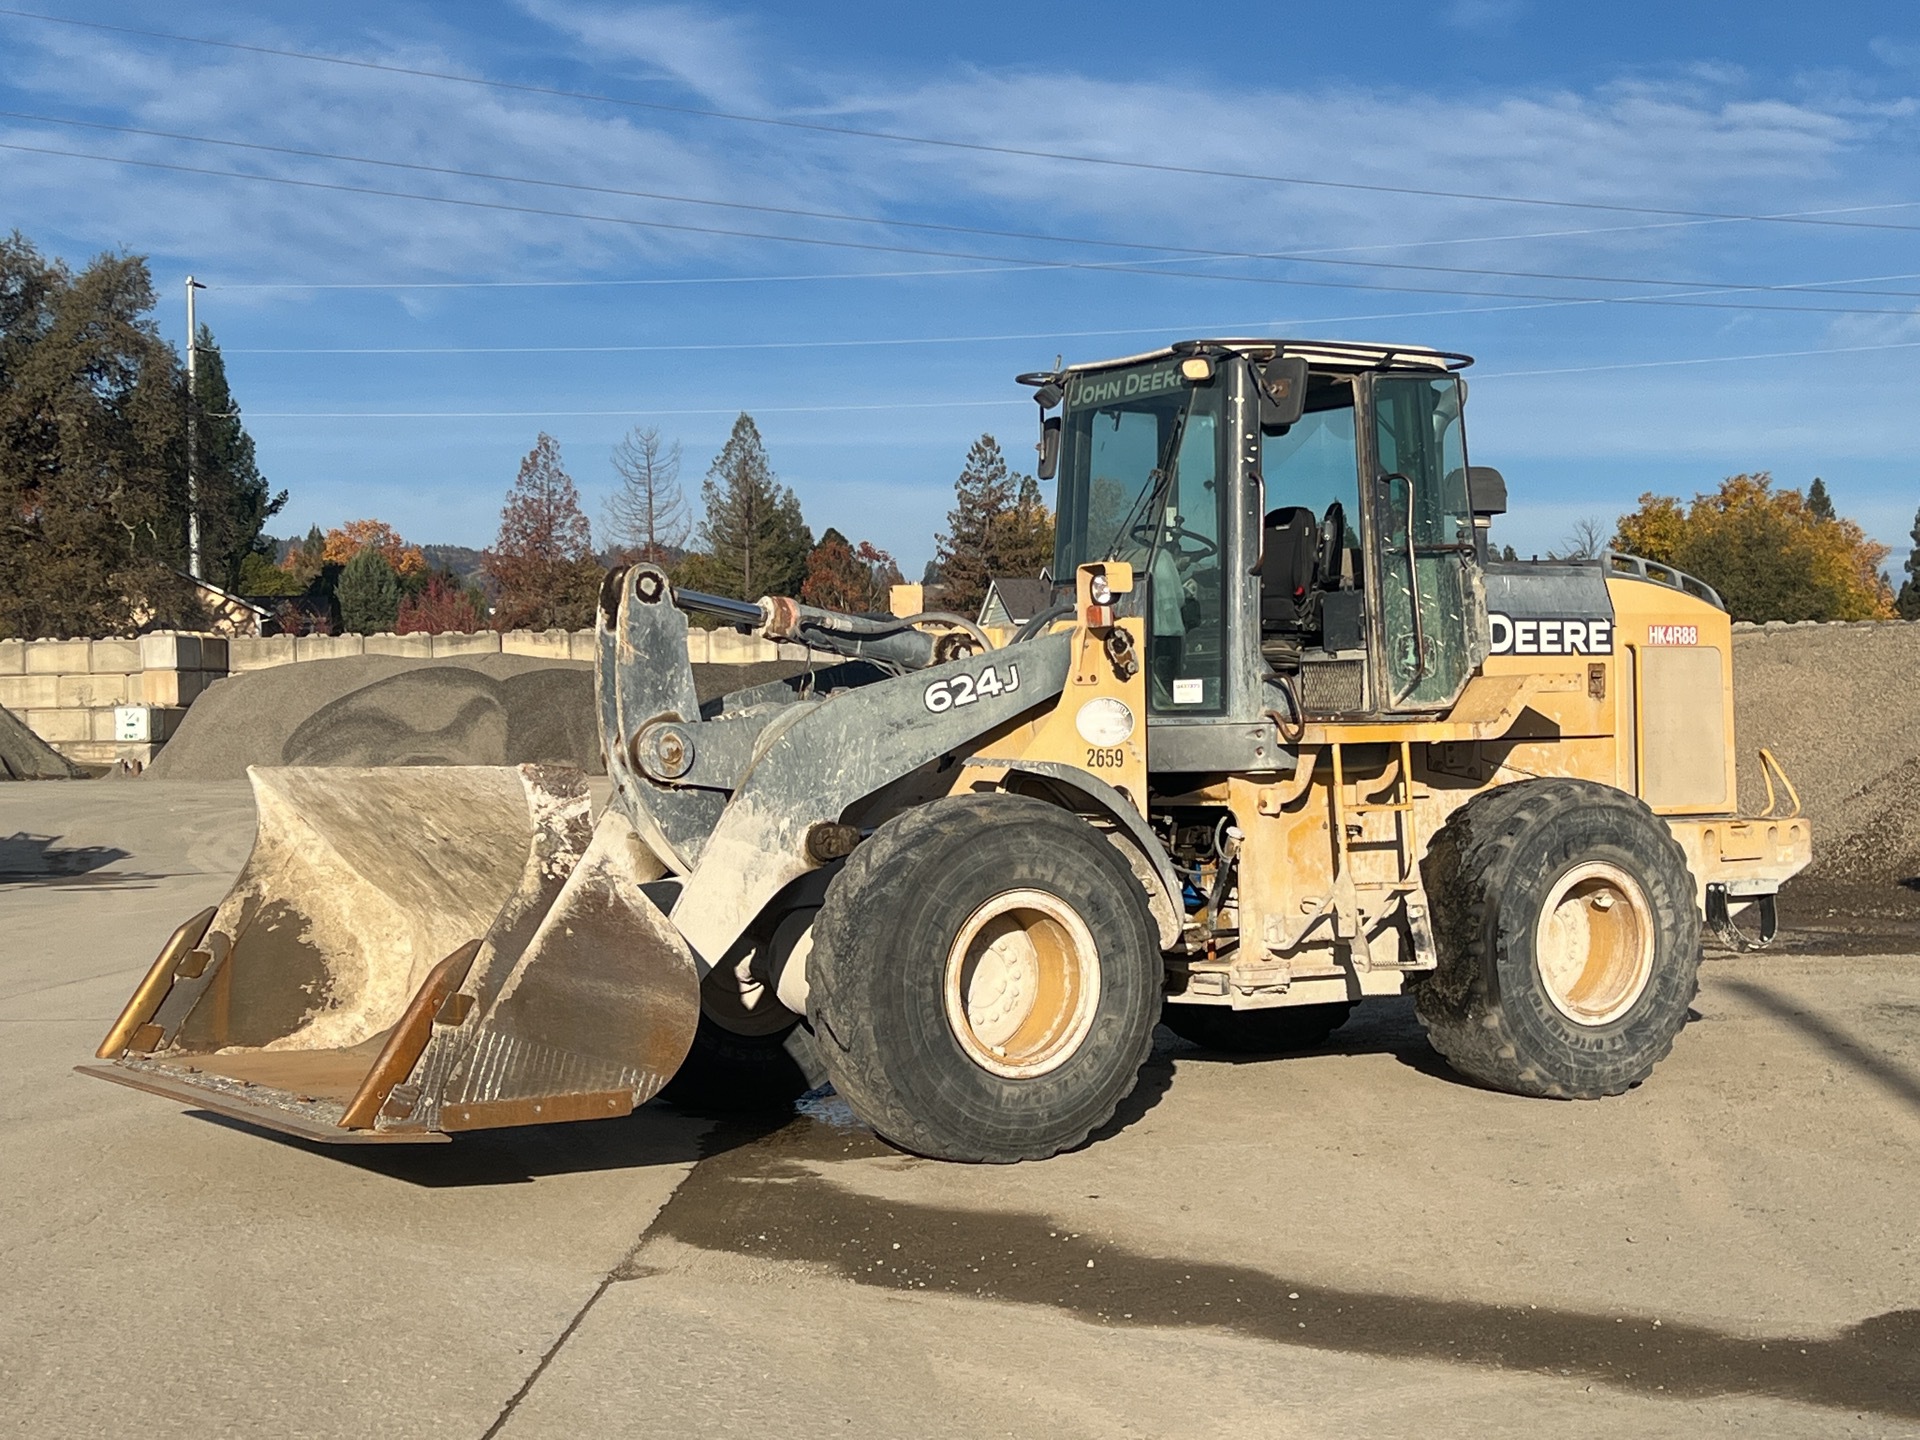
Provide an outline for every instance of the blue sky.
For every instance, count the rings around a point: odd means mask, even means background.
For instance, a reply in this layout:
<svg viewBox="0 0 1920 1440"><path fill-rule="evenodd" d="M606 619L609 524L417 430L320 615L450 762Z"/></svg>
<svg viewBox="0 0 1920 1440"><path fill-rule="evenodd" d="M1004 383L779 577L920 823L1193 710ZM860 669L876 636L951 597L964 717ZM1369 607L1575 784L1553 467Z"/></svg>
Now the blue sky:
<svg viewBox="0 0 1920 1440"><path fill-rule="evenodd" d="M1498 533L1525 553L1549 549L1583 516L1609 521L1646 489L1689 496L1735 471L1769 469L1786 485L1824 476L1839 506L1903 556L1920 489L1920 30L1913 6L1565 5L1513 0L1428 0L1366 7L743 5L358 3L303 6L26 2L41 14L641 101L627 106L0 16L1 144L0 185L0 221L73 262L116 246L151 256L170 335L182 334L181 279L192 271L270 480L293 493L279 531L378 515L418 542L487 543L518 461L541 428L555 434L597 522L619 436L647 424L682 442L690 495L739 409L752 411L813 526L873 539L919 571L971 439L992 430L1017 461L1030 453L1036 412L1011 375L1052 362L1130 353L1191 334L1264 333L1428 343L1477 355L1469 413L1473 458L1507 473L1514 511ZM986 150L904 143L677 113L660 105L964 142ZM488 180L202 142L231 141L514 178ZM306 181L307 187L43 153L48 149ZM1248 179L1010 155L1009 148L1244 174ZM1406 189L1580 202L1581 208L1397 193ZM359 193L404 190L460 204Z"/></svg>

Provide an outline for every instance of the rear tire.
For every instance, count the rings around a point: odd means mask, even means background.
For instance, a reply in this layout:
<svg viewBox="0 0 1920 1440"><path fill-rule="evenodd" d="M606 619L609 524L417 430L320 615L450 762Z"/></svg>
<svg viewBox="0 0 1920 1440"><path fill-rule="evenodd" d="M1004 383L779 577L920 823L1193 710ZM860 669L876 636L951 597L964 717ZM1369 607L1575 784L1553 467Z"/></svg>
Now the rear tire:
<svg viewBox="0 0 1920 1440"><path fill-rule="evenodd" d="M1137 1081L1160 1009L1164 965L1141 884L1115 847L1072 813L1031 798L992 794L939 799L889 821L855 851L826 893L808 963L809 1013L834 1087L875 1131L903 1149L938 1158L996 1163L1043 1158L1078 1145L1108 1119Z"/></svg>
<svg viewBox="0 0 1920 1440"><path fill-rule="evenodd" d="M1669 1052L1697 989L1701 924L1686 855L1668 829L1638 798L1585 780L1542 779L1502 787L1470 802L1435 836L1422 869L1434 918L1439 967L1418 984L1416 1009L1436 1049L1461 1073L1496 1089L1532 1096L1585 1099L1618 1094L1640 1083Z"/></svg>
<svg viewBox="0 0 1920 1440"><path fill-rule="evenodd" d="M1348 1018L1355 1002L1345 1001L1238 1011L1226 1006L1167 1003L1160 1021L1179 1036L1204 1049L1243 1055L1280 1055L1311 1049L1323 1044Z"/></svg>

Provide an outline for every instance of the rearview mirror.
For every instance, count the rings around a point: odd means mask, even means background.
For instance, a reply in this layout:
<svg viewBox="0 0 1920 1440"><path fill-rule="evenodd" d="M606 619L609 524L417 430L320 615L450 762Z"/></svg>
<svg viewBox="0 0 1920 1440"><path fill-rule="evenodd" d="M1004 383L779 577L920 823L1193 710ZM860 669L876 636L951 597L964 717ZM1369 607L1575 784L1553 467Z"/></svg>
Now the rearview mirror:
<svg viewBox="0 0 1920 1440"><path fill-rule="evenodd" d="M1038 452L1037 477L1042 480L1054 479L1057 469L1061 437L1061 417L1055 416L1043 419L1041 435L1037 448Z"/></svg>
<svg viewBox="0 0 1920 1440"><path fill-rule="evenodd" d="M1467 485L1470 511L1477 516L1505 515L1507 508L1506 484L1500 471L1490 466L1469 466L1467 472Z"/></svg>
<svg viewBox="0 0 1920 1440"><path fill-rule="evenodd" d="M1280 355L1270 361L1260 374L1261 405L1260 422L1263 428L1279 428L1295 424L1303 415L1308 381L1308 363L1304 357Z"/></svg>

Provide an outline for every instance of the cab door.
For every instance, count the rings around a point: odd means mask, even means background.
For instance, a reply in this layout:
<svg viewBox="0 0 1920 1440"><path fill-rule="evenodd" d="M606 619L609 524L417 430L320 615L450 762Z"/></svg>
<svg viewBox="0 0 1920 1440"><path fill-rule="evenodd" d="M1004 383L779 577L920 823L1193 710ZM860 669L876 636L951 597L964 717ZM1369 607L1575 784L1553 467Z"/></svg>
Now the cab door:
<svg viewBox="0 0 1920 1440"><path fill-rule="evenodd" d="M1464 389L1457 376L1379 372L1368 377L1370 494L1375 615L1379 617L1378 696L1384 710L1431 711L1448 707L1486 654L1485 599L1474 546L1463 417Z"/></svg>

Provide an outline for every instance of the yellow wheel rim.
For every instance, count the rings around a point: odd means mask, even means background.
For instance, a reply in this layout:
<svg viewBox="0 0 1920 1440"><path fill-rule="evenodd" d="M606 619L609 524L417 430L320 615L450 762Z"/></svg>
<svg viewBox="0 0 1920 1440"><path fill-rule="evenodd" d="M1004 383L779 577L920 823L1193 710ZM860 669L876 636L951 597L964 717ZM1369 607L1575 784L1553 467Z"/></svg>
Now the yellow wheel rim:
<svg viewBox="0 0 1920 1440"><path fill-rule="evenodd" d="M1074 910L1054 895L1031 889L1002 893L983 904L964 923L950 948L945 975L945 1012L951 1030L970 1059L987 1071L1006 1078L1030 1078L1050 1073L1072 1056L1090 1032L1100 999L1101 975L1098 951L1088 926Z"/></svg>
<svg viewBox="0 0 1920 1440"><path fill-rule="evenodd" d="M1651 907L1639 882L1619 866L1604 862L1589 862L1573 867L1553 885L1536 928L1536 958L1548 1000L1568 1019L1585 1026L1605 1025L1626 1014L1643 995L1652 976L1655 932Z"/></svg>

